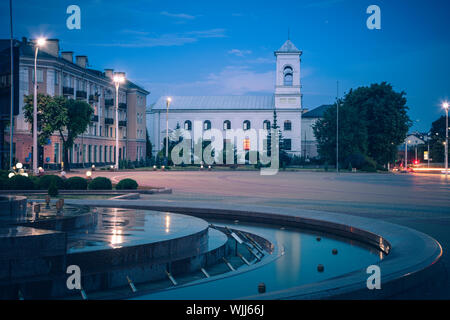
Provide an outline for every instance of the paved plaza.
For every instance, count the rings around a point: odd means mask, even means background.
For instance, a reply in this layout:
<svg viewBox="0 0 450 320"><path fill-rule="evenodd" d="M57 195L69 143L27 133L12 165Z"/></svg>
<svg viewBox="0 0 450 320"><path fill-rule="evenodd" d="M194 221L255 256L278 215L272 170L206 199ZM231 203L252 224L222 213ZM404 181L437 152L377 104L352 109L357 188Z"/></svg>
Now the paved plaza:
<svg viewBox="0 0 450 320"><path fill-rule="evenodd" d="M141 198L160 202L173 201L226 203L283 207L327 211L378 219L406 226L428 234L440 242L444 249L443 262L449 272L450 258L448 251L450 247L450 182L440 175L408 174L381 174L318 172L281 172L273 176L261 176L258 171L231 171L166 171L94 172L95 176L107 176L116 182L124 178L133 178L142 186L167 187L173 190L173 194L142 195ZM450 282L447 276L447 290L437 293L433 298L450 298Z"/></svg>

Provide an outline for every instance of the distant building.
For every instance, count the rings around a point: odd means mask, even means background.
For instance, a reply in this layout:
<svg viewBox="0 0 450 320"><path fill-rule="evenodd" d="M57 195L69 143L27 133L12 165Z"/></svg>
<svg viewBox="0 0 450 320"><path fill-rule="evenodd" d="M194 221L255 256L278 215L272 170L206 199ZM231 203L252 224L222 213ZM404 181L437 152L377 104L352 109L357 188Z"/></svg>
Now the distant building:
<svg viewBox="0 0 450 320"><path fill-rule="evenodd" d="M44 47L38 51L37 72L38 93L83 100L92 105L95 111L90 124L84 134L76 139L74 146L70 151L71 164L76 166L96 165L115 163L115 109L114 105L115 89L112 79L114 73L113 69L107 69L103 72L89 68L87 56L79 55L74 58L73 52L68 51L60 52L58 39L49 39ZM127 80L119 89L119 159L138 160L145 158L146 150L146 97L150 92ZM31 166L32 158L32 138L31 125L26 122L23 114L24 102L23 96L33 93L34 63L35 45L24 37L21 41L14 40L17 62L15 68L14 80L17 88L16 103L16 112L14 118L13 152L15 160ZM59 135L54 134L40 151L39 155L39 166L48 167L59 167L63 159L62 146ZM9 40L0 40L0 66L9 66L0 68L0 79L6 79L10 77L9 65ZM10 84L8 79L2 86L0 93L1 110L10 108L9 96ZM5 131L5 141L9 145L9 132Z"/></svg>
<svg viewBox="0 0 450 320"><path fill-rule="evenodd" d="M302 52L288 39L280 49L274 52L276 59L276 82L274 94L270 95L246 96L172 96L169 111L169 130L174 130L178 124L183 130L192 131L194 122L201 122L203 132L212 128L225 131L231 129L241 129L245 131L249 129L266 130L272 125L274 109L277 114L277 123L283 135L285 149L289 154L310 158L317 157L317 149L316 140L313 134L311 126L321 117L328 106L323 106L308 112L303 108L301 88L301 76L300 57ZM148 110L147 125L154 154L162 150L166 132L166 97L162 97ZM245 149L257 151L263 150L262 146L255 146L246 144Z"/></svg>

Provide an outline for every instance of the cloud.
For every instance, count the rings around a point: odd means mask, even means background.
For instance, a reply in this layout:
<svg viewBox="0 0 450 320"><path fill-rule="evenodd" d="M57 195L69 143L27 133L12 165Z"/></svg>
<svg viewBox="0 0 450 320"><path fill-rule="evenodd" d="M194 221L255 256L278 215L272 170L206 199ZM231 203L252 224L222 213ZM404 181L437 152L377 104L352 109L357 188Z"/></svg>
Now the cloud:
<svg viewBox="0 0 450 320"><path fill-rule="evenodd" d="M170 13L166 11L164 11L159 14L161 15L173 18L180 19L188 20L192 20L196 18L197 17L189 14L181 13Z"/></svg>
<svg viewBox="0 0 450 320"><path fill-rule="evenodd" d="M228 50L228 54L237 55L235 56L244 57L242 56L250 54L253 52L250 50L245 50L233 49L229 51Z"/></svg>
<svg viewBox="0 0 450 320"><path fill-rule="evenodd" d="M156 100L163 95L233 95L256 94L269 94L273 93L274 87L275 71L259 72L252 70L247 67L242 67L228 66L215 73L211 73L203 78L196 81L192 81L173 83L174 82L166 83L160 81L154 82L143 82L144 87L148 89L152 92L152 100Z"/></svg>
<svg viewBox="0 0 450 320"><path fill-rule="evenodd" d="M226 37L225 29L216 28L216 29L193 31L181 33L174 33L158 35L153 35L145 31L124 29L120 32L133 35L135 37L131 37L124 41L118 42L99 43L91 44L91 46L112 47L122 47L137 48L156 47L179 46L196 42L203 38L221 38Z"/></svg>

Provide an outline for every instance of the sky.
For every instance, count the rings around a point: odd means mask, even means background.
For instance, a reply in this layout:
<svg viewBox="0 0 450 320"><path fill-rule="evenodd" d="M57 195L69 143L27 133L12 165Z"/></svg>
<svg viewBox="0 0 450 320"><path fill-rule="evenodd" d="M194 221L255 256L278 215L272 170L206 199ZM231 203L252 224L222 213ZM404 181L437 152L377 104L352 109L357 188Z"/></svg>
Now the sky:
<svg viewBox="0 0 450 320"><path fill-rule="evenodd" d="M302 52L301 77L304 108L309 109L335 101L338 80L340 97L350 89L385 81L391 83L396 91L405 91L410 115L414 124L411 130L427 131L434 120L443 114L441 102L450 98L450 26L447 15L450 9L450 1L446 0L282 0L272 1L234 0L220 1L216 0L164 1L142 0L125 1L121 0L13 0L13 17L14 37L20 39L24 36L32 39L41 36L60 39L60 49L88 56L90 67L99 70L109 68L126 72L127 78L151 92L147 100L149 105L163 95L255 95L274 93L275 58L273 53L289 38ZM78 5L81 10L81 30L69 30L66 25L67 9L71 5ZM9 38L9 1L1 0L0 5L0 38ZM381 30L369 30L366 25L369 15L366 10L369 5L378 5L381 11Z"/></svg>

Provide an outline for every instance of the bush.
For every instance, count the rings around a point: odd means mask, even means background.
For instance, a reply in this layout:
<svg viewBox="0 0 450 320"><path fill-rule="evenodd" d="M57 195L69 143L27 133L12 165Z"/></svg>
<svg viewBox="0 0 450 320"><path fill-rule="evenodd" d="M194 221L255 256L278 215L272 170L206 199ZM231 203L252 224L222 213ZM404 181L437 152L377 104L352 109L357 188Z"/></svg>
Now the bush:
<svg viewBox="0 0 450 320"><path fill-rule="evenodd" d="M68 178L65 182L65 185L66 189L71 190L86 190L88 185L88 184L87 180L81 177L70 177L72 178Z"/></svg>
<svg viewBox="0 0 450 320"><path fill-rule="evenodd" d="M366 157L364 164L361 169L362 171L371 172L376 172L377 170L377 165L376 161L369 157Z"/></svg>
<svg viewBox="0 0 450 320"><path fill-rule="evenodd" d="M135 180L127 178L120 181L119 182L116 186L116 189L119 190L134 190L138 188L138 184Z"/></svg>
<svg viewBox="0 0 450 320"><path fill-rule="evenodd" d="M50 184L49 188L48 189L48 195L52 197L56 197L57 196L59 192L58 191L57 183L55 179L53 179Z"/></svg>
<svg viewBox="0 0 450 320"><path fill-rule="evenodd" d="M35 186L33 182L30 178L20 175L16 175L11 178L8 179L7 184L7 189L12 190L31 190L35 189Z"/></svg>
<svg viewBox="0 0 450 320"><path fill-rule="evenodd" d="M88 189L91 190L112 190L112 184L110 179L103 177L98 177L94 179L88 184Z"/></svg>
<svg viewBox="0 0 450 320"><path fill-rule="evenodd" d="M37 188L41 190L48 190L52 182L55 182L58 189L64 189L65 185L65 181L60 177L55 175L44 175L37 180Z"/></svg>

